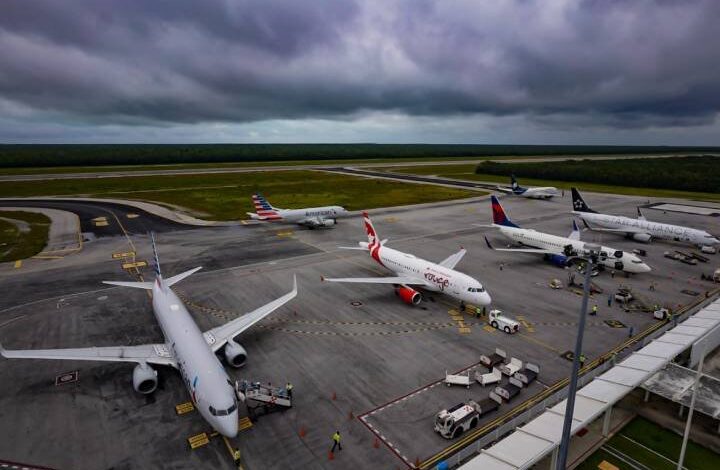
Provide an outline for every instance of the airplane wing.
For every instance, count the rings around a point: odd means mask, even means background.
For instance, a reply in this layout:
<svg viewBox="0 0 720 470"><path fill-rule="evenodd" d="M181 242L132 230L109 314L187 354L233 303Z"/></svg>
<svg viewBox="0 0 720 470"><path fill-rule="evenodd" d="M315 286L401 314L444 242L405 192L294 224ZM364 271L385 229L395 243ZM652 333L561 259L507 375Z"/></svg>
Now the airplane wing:
<svg viewBox="0 0 720 470"><path fill-rule="evenodd" d="M583 223L587 229L594 231L611 233L626 234L633 234L638 233L647 234L647 232L639 228L635 227L636 228L630 227L622 229L602 228L601 227L591 226L583 219Z"/></svg>
<svg viewBox="0 0 720 470"><path fill-rule="evenodd" d="M264 318L268 315L288 302L297 295L297 282L294 276L293 290L281 297L255 310L228 322L223 325L213 328L203 333L206 341L211 347L215 351L219 350L228 340L236 336L249 328Z"/></svg>
<svg viewBox="0 0 720 470"><path fill-rule="evenodd" d="M487 237L485 237L486 245L491 249L495 251L516 252L526 253L543 254L562 254L557 251L543 249L529 248L509 248L505 249L501 248L496 248L491 245Z"/></svg>
<svg viewBox="0 0 720 470"><path fill-rule="evenodd" d="M426 285L427 283L423 279L406 276L397 276L395 277L380 277L358 278L322 278L323 281L334 282L357 283L393 284L414 285Z"/></svg>
<svg viewBox="0 0 720 470"><path fill-rule="evenodd" d="M449 269L453 269L457 265L467 252L463 247L459 252L455 253L438 264Z"/></svg>
<svg viewBox="0 0 720 470"><path fill-rule="evenodd" d="M49 349L27 350L6 350L0 344L0 355L9 358L42 359L69 360L81 360L107 362L129 362L176 366L175 358L165 344L144 344L146 345L78 348L74 349Z"/></svg>
<svg viewBox="0 0 720 470"><path fill-rule="evenodd" d="M513 192L512 188L504 187L500 186L496 186L496 190L505 193L512 194Z"/></svg>

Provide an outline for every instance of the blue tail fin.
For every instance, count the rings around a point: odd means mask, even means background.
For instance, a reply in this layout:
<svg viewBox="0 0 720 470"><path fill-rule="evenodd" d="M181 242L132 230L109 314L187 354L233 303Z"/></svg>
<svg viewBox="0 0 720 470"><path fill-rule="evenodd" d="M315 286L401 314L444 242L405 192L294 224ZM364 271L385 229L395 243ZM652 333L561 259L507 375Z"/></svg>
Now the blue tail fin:
<svg viewBox="0 0 720 470"><path fill-rule="evenodd" d="M491 198L491 203L493 218L493 224L511 227L520 228L510 220L506 215L502 207L497 198L493 195Z"/></svg>
<svg viewBox="0 0 720 470"><path fill-rule="evenodd" d="M517 181L514 174L511 174L511 186L513 193L517 194L521 194L525 192L527 190L526 189L520 186Z"/></svg>

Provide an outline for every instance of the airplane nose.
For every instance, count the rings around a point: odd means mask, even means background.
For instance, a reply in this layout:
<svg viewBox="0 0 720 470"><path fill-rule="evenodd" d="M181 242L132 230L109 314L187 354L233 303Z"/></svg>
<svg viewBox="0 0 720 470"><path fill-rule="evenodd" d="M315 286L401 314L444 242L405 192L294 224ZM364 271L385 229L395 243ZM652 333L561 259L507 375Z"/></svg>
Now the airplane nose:
<svg viewBox="0 0 720 470"><path fill-rule="evenodd" d="M639 272L644 273L649 272L651 271L651 267L648 265L644 263L643 263L639 265Z"/></svg>
<svg viewBox="0 0 720 470"><path fill-rule="evenodd" d="M216 430L223 435L227 437L232 438L236 437L239 429L237 412L235 412L230 415L223 417L217 417L215 424Z"/></svg>
<svg viewBox="0 0 720 470"><path fill-rule="evenodd" d="M477 303L482 306L489 306L491 302L491 298L489 294L487 293L482 293L479 297L479 299Z"/></svg>

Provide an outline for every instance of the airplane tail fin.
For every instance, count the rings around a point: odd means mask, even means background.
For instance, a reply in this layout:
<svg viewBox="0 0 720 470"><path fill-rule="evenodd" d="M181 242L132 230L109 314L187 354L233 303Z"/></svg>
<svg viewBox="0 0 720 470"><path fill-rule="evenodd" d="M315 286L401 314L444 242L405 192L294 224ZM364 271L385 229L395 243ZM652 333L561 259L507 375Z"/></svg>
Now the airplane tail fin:
<svg viewBox="0 0 720 470"><path fill-rule="evenodd" d="M364 221L365 230L368 238L367 247L370 251L376 246L381 246L385 240L380 240L374 227L367 211L363 211L362 213Z"/></svg>
<svg viewBox="0 0 720 470"><path fill-rule="evenodd" d="M155 240L154 232L150 232L152 248L154 260L154 270L156 274L156 277L161 278L162 278L160 265L158 253L156 245Z"/></svg>
<svg viewBox="0 0 720 470"><path fill-rule="evenodd" d="M511 174L511 187L514 193L521 193L525 191L525 188L522 188L518 183L514 174Z"/></svg>
<svg viewBox="0 0 720 470"><path fill-rule="evenodd" d="M520 228L510 220L506 215L500 203L497 198L493 195L491 198L491 203L493 218L493 224L502 226Z"/></svg>
<svg viewBox="0 0 720 470"><path fill-rule="evenodd" d="M254 193L252 197L253 202L256 213L256 217L251 217L255 219L256 218L259 220L278 220L282 218L278 212L279 209L273 206L259 193Z"/></svg>
<svg viewBox="0 0 720 470"><path fill-rule="evenodd" d="M645 216L641 213L640 206L637 206L636 208L639 220L646 220Z"/></svg>
<svg viewBox="0 0 720 470"><path fill-rule="evenodd" d="M573 210L577 212L595 213L596 211L592 210L585 202L576 188L572 187L571 189L572 195Z"/></svg>

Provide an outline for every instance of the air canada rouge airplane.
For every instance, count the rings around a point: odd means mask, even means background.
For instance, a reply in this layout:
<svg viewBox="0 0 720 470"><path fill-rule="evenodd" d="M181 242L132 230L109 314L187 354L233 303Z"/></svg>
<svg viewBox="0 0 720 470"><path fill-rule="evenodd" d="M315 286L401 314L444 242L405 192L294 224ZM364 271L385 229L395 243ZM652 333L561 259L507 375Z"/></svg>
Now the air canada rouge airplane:
<svg viewBox="0 0 720 470"><path fill-rule="evenodd" d="M150 364L168 366L178 369L196 408L206 421L217 431L226 437L235 437L238 432L238 403L233 385L215 353L222 349L227 362L234 367L241 367L245 362L248 353L234 338L292 299L297 295L297 284L295 280L292 291L251 312L204 332L200 330L182 302L172 290L172 286L198 271L199 267L166 279L162 277L153 236L153 250L155 258L155 281L148 282L102 281L106 284L143 289L152 291L152 307L165 339L164 343L127 346L93 347L73 349L7 350L0 345L0 355L10 358L100 361L136 363L132 376L133 387L138 393L148 394L154 392L158 385L157 373Z"/></svg>
<svg viewBox="0 0 720 470"><path fill-rule="evenodd" d="M501 234L513 241L531 248L510 248L506 249L494 248L486 238L487 246L497 251L503 251L541 254L551 258L556 263L561 260L565 262L576 253L584 253L586 244L580 240L580 232L573 220L573 231L568 237L564 237L548 234L531 229L525 229L521 228L509 219L495 196L491 196L493 223L491 227L498 228ZM605 246L601 246L599 263L609 268L630 273L641 273L648 272L652 269L637 256L633 254Z"/></svg>
<svg viewBox="0 0 720 470"><path fill-rule="evenodd" d="M311 208L295 209L282 209L272 206L262 195L255 193L252 198L256 213L247 213L253 220L268 221L270 222L277 221L287 222L305 226L312 229L322 227L331 227L335 225L338 217L342 217L347 215L347 210L340 206L328 206Z"/></svg>
<svg viewBox="0 0 720 470"><path fill-rule="evenodd" d="M601 232L614 233L627 236L637 241L645 243L649 242L654 238L688 243L702 248L706 246L711 247L720 244L720 240L705 231L682 226L668 224L649 221L642 216L638 207L639 218L632 218L598 213L590 208L585 202L576 188L572 188L573 213L581 218L588 229Z"/></svg>
<svg viewBox="0 0 720 470"><path fill-rule="evenodd" d="M527 198L540 199L548 199L556 196L558 192L555 187L536 187L524 188L519 185L514 175L511 175L511 188L500 186L495 187L499 191L513 195Z"/></svg>
<svg viewBox="0 0 720 470"><path fill-rule="evenodd" d="M405 303L415 305L421 302L422 295L411 286L418 286L430 291L443 293L449 296L476 306L488 306L492 300L482 284L473 278L454 269L466 253L464 248L437 264L385 246L386 240L379 239L368 214L365 210L363 214L365 228L368 238L368 242L359 241L359 247L340 247L346 249L367 250L372 258L380 264L393 272L396 276L388 277L354 278L323 278L324 281L332 282L394 284L396 293Z"/></svg>

